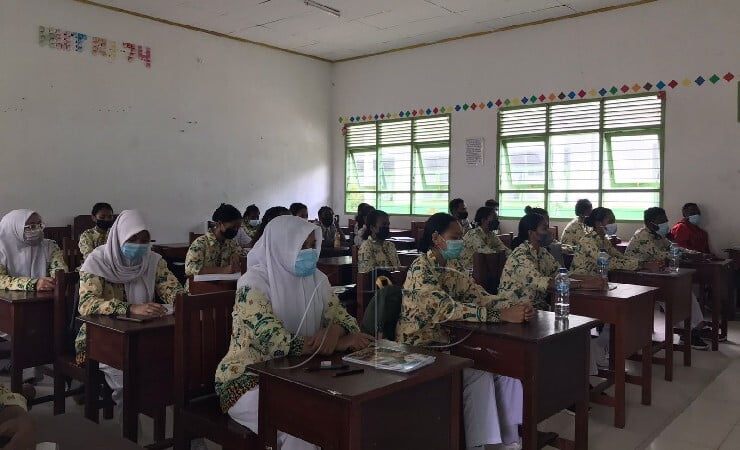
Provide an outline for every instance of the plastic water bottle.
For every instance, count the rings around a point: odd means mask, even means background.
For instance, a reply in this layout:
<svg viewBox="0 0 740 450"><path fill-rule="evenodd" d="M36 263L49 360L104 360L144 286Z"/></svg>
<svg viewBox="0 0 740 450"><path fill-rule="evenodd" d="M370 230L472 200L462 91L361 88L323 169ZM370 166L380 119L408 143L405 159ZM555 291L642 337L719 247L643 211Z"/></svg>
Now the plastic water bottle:
<svg viewBox="0 0 740 450"><path fill-rule="evenodd" d="M597 262L597 267L598 273L604 280L608 280L608 267L610 258L606 250L602 248L599 251Z"/></svg>
<svg viewBox="0 0 740 450"><path fill-rule="evenodd" d="M673 272L679 272L680 261L681 249L676 243L672 243L670 249L669 266L669 270Z"/></svg>
<svg viewBox="0 0 740 450"><path fill-rule="evenodd" d="M570 302L569 298L570 286L570 280L568 276L566 268L561 268L555 279L556 296L554 304L556 317L559 318L566 318L569 316Z"/></svg>

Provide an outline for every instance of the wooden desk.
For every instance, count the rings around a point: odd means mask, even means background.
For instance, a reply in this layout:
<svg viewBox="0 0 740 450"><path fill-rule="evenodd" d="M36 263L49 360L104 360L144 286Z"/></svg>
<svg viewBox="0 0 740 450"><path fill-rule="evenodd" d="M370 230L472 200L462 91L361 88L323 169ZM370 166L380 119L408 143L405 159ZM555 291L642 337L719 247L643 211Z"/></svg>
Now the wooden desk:
<svg viewBox="0 0 740 450"><path fill-rule="evenodd" d="M417 258L422 254L417 251L412 250L410 251L399 251L398 254L400 262L402 266L410 266L414 261Z"/></svg>
<svg viewBox="0 0 740 450"><path fill-rule="evenodd" d="M320 258L318 261L317 266L318 270L322 271L329 279L331 285L334 286L344 285L352 283L352 256L336 256L338 257Z"/></svg>
<svg viewBox="0 0 740 450"><path fill-rule="evenodd" d="M599 370L599 376L608 379L591 391L591 402L597 403L615 408L614 425L619 428L624 428L626 421L625 382L642 386L642 404L647 405L651 404L651 362L649 358L643 358L641 376L625 374L625 360L632 354L642 350L644 355L651 354L652 347L653 315L653 298L658 288L625 284L618 284L616 289L608 291L571 291L571 313L594 318L612 325L610 336L610 370ZM611 385L615 386L615 397L600 394Z"/></svg>
<svg viewBox="0 0 740 450"><path fill-rule="evenodd" d="M433 364L408 374L377 370L371 367L350 364L351 368L364 368L363 374L334 378L331 371L306 372L303 367L290 370L280 370L303 361L307 357L286 357L248 366L250 370L259 374L259 449L277 449L277 429L319 446L324 450L368 450L372 449L395 450L423 449L428 450L458 450L460 442L462 370L473 365L472 361L440 353L434 353L437 359ZM318 357L308 365L315 366L325 357ZM341 354L330 358L336 363L341 362ZM413 352L430 353L424 350L413 348Z"/></svg>
<svg viewBox="0 0 740 450"><path fill-rule="evenodd" d="M398 237L392 237L387 240L393 243L397 250L411 250L416 248L416 240L411 237L400 236Z"/></svg>
<svg viewBox="0 0 740 450"><path fill-rule="evenodd" d="M693 281L702 287L702 294L707 286L711 288L712 311L712 329L711 338L713 351L718 351L719 336L727 337L728 320L734 319L733 290L734 292L733 260L728 259L716 261L712 260L708 261L692 262L680 261L681 267L697 269Z"/></svg>
<svg viewBox="0 0 740 450"><path fill-rule="evenodd" d="M174 350L174 335L175 317L171 315L162 318L140 323L118 320L110 316L84 316L77 318L87 325L86 348L87 361L86 366L88 380L94 380L85 385L86 394L85 415L91 421L98 422L98 410L92 400L99 398L97 375L100 362L123 371L123 409L122 413L123 437L137 443L138 425L138 414L143 413L152 417L164 418L166 406L173 404ZM159 430L155 429L154 436L156 442L164 441L164 429Z"/></svg>
<svg viewBox="0 0 740 450"><path fill-rule="evenodd" d="M530 322L523 324L496 323L486 324L467 322L449 322L442 325L449 330L451 341L457 342L469 335L463 342L451 349L453 355L469 358L475 361L475 368L521 380L523 387L524 410L523 431L523 450L537 450L537 423L576 403L575 439L575 449L588 449L588 421L590 329L598 324L598 320L572 315L566 320L558 320L552 312L537 311L537 315Z"/></svg>
<svg viewBox="0 0 740 450"><path fill-rule="evenodd" d="M665 342L653 345L652 356L663 348L665 352L665 358L653 357L651 362L664 365L664 379L671 382L673 378L673 350L683 351L684 357L684 366L691 367L691 321L692 279L696 270L680 268L678 272L659 272L637 271L613 270L609 272L610 280L614 282L656 287L661 290L655 294L654 300L664 302L665 306ZM684 344L680 346L673 346L673 331L675 324L683 320L683 331Z"/></svg>
<svg viewBox="0 0 740 450"><path fill-rule="evenodd" d="M338 248L330 247L322 247L320 253L320 258L324 258L340 256L351 256L351 248L347 246L343 246Z"/></svg>
<svg viewBox="0 0 740 450"><path fill-rule="evenodd" d="M35 435L37 442L53 442L58 444L60 450L84 449L129 450L139 450L144 449L114 434L111 430L96 425L78 414L68 413L54 416L34 416L35 428Z"/></svg>
<svg viewBox="0 0 740 450"><path fill-rule="evenodd" d="M54 359L53 339L53 308L54 298L53 291L18 291L0 290L0 331L9 335L11 351L11 391L18 393L22 393L23 375L23 369L52 363Z"/></svg>

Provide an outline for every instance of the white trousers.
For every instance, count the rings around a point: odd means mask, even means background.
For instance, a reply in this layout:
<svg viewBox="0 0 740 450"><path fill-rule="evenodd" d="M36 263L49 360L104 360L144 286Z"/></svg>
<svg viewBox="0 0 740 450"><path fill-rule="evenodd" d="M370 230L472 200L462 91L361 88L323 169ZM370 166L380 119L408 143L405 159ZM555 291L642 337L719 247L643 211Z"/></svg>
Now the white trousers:
<svg viewBox="0 0 740 450"><path fill-rule="evenodd" d="M508 444L519 442L518 426L522 423L523 411L523 392L520 380L473 369L464 369L463 374L463 392L464 422L466 445L469 449L485 445Z"/></svg>

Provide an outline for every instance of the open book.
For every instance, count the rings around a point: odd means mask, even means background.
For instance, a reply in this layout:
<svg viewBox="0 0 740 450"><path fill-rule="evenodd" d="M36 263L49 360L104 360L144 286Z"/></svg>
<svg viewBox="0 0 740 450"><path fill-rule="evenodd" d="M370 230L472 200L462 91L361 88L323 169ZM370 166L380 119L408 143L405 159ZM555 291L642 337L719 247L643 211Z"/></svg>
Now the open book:
<svg viewBox="0 0 740 450"><path fill-rule="evenodd" d="M401 346L391 341L383 340L379 340L373 345L367 348L353 353L343 357L344 361L350 362L363 365L368 365L378 369L395 371L403 373L408 373L433 363L436 360L434 356L408 352Z"/></svg>

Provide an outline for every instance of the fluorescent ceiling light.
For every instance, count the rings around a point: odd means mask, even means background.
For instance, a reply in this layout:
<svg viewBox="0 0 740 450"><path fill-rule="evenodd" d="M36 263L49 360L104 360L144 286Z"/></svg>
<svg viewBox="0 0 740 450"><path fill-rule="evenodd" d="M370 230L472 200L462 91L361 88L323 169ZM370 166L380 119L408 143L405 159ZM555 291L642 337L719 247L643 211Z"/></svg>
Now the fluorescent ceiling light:
<svg viewBox="0 0 740 450"><path fill-rule="evenodd" d="M340 11L331 7L324 5L313 0L304 0L305 5L311 6L319 9L325 12L333 15L337 17L340 17Z"/></svg>

